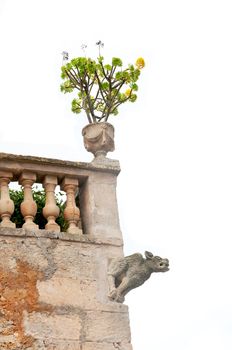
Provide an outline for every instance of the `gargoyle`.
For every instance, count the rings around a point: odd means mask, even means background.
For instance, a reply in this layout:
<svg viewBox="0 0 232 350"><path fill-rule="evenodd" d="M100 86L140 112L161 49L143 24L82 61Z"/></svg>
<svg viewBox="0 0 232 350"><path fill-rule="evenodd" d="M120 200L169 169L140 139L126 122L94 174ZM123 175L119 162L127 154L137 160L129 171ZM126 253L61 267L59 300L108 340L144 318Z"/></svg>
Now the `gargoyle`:
<svg viewBox="0 0 232 350"><path fill-rule="evenodd" d="M153 254L145 250L145 255L146 259L143 258L142 254L138 253L133 254L129 256L122 258L118 258L112 259L109 265L108 271L109 293L109 298L114 301L122 303L126 294L131 290L138 287L144 283L150 276L154 272L165 272L169 270L169 259L163 259L158 256L153 256Z"/></svg>

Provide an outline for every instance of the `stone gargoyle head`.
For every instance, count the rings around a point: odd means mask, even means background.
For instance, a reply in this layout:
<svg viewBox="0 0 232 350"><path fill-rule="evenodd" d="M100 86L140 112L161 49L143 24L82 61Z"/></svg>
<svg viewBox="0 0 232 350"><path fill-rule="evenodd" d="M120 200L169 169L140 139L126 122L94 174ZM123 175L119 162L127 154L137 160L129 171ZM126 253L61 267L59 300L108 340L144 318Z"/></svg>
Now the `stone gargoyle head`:
<svg viewBox="0 0 232 350"><path fill-rule="evenodd" d="M165 272L169 270L169 261L168 259L164 259L158 256L154 256L151 252L145 251L146 263L147 266L154 272Z"/></svg>

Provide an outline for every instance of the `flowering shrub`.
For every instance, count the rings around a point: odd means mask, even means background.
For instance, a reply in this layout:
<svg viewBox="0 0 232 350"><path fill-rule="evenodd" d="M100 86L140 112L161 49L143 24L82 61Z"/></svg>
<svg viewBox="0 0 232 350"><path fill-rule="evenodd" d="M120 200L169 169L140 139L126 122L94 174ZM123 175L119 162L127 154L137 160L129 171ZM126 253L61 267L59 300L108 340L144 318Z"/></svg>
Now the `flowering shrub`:
<svg viewBox="0 0 232 350"><path fill-rule="evenodd" d="M95 60L84 57L77 57L68 62L61 67L62 72L61 76L64 81L61 85L61 91L65 93L72 93L75 88L78 92L77 97L72 100L72 111L75 113L80 113L81 111L85 111L89 123L107 121L110 115L117 115L119 106L127 101L131 102L135 102L137 98L136 92L138 91L138 87L137 82L139 78L141 69L145 66L144 59L141 57L137 59L135 65L129 64L126 70L122 68L123 64L122 59L114 57L109 65L104 62L104 57L100 55L100 48L99 50L99 57ZM66 52L62 52L64 53L66 61L68 56Z"/></svg>

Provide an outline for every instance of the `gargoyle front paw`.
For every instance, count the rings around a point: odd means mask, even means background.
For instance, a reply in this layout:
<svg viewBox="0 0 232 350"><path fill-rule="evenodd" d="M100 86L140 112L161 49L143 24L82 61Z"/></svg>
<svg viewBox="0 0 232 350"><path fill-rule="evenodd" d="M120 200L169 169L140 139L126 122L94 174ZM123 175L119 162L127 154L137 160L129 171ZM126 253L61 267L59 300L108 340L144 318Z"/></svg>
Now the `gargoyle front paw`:
<svg viewBox="0 0 232 350"><path fill-rule="evenodd" d="M116 298L114 300L119 303L123 303L125 299L124 296L123 296L119 294L117 294Z"/></svg>
<svg viewBox="0 0 232 350"><path fill-rule="evenodd" d="M114 289L112 289L109 294L108 297L113 300L115 300L117 296L117 292L116 288Z"/></svg>
<svg viewBox="0 0 232 350"><path fill-rule="evenodd" d="M118 293L118 292L116 288L112 290L111 290L108 296L111 300L112 300L119 303L123 303L125 299L123 295L122 297L122 295Z"/></svg>

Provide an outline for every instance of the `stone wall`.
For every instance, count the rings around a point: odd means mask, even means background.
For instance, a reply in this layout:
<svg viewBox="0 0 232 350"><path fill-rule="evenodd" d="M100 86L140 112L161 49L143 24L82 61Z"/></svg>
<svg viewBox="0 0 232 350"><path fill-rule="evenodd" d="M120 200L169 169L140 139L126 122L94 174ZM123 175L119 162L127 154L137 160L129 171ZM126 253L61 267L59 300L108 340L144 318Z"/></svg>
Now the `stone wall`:
<svg viewBox="0 0 232 350"><path fill-rule="evenodd" d="M20 229L0 228L0 350L9 349L16 350L20 349L79 350L131 350L128 310L126 305L111 302L108 298L107 267L109 259L123 255L122 244L119 240L114 241L89 235L73 235L65 233L54 233L43 230L34 231L27 231Z"/></svg>

